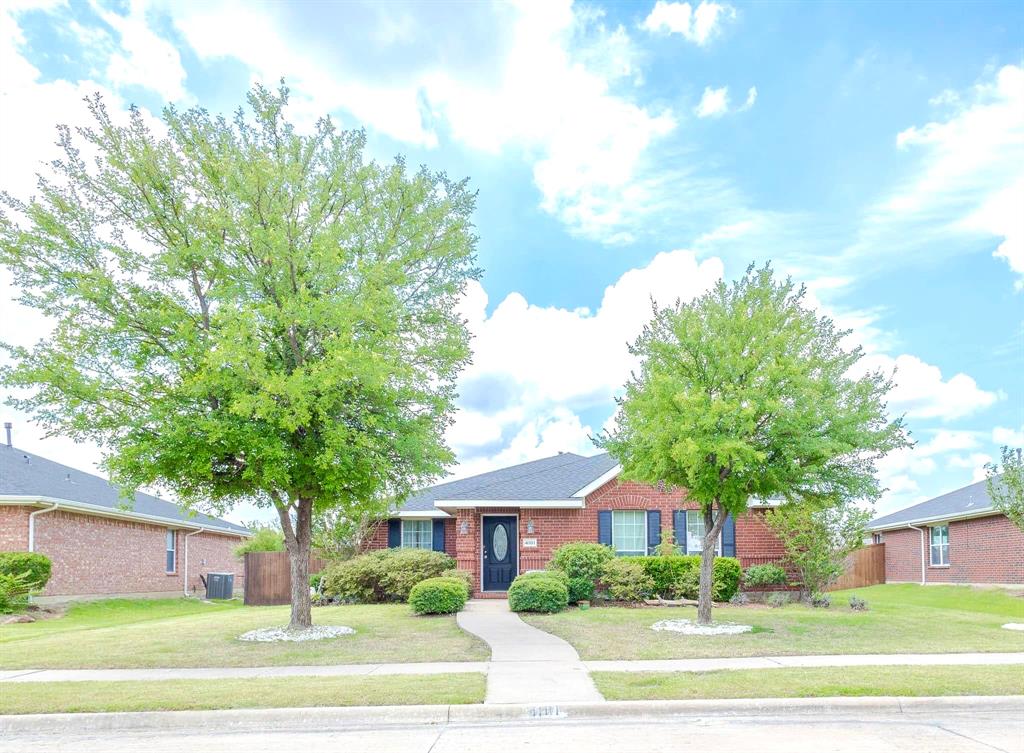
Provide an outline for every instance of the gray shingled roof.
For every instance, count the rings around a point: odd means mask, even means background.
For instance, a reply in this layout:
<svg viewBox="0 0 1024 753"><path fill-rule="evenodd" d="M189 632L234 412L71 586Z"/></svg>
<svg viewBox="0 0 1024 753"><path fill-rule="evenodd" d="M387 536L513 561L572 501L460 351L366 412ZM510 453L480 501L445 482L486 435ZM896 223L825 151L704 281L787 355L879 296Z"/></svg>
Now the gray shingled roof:
<svg viewBox="0 0 1024 753"><path fill-rule="evenodd" d="M4 445L0 447L0 495L48 497L165 519L195 525L205 525L244 534L249 532L246 528L224 520L201 514L191 515L174 503L143 493L136 493L133 499L122 497L119 488L104 478L83 472L28 452Z"/></svg>
<svg viewBox="0 0 1024 753"><path fill-rule="evenodd" d="M538 500L570 500L574 493L616 466L617 462L606 453L585 457L572 453L561 453L554 456L436 485L412 494L398 509L404 512L435 510L434 501L439 500L505 500L516 503Z"/></svg>
<svg viewBox="0 0 1024 753"><path fill-rule="evenodd" d="M981 481L873 520L868 525L869 530L892 527L925 520L949 518L954 519L961 516L970 515L992 508L992 502L987 492L985 481Z"/></svg>

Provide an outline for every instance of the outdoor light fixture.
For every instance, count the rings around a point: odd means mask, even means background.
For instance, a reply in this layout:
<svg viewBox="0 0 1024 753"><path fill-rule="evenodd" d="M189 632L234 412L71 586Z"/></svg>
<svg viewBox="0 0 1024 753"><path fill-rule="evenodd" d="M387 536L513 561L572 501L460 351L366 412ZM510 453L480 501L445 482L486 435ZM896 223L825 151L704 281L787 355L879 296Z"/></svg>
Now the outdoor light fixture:
<svg viewBox="0 0 1024 753"><path fill-rule="evenodd" d="M527 523L527 533L532 535L535 531L534 525L534 521L530 518Z"/></svg>
<svg viewBox="0 0 1024 753"><path fill-rule="evenodd" d="M459 527L460 534L468 534L469 528L468 521L464 520L460 524L460 529Z"/></svg>

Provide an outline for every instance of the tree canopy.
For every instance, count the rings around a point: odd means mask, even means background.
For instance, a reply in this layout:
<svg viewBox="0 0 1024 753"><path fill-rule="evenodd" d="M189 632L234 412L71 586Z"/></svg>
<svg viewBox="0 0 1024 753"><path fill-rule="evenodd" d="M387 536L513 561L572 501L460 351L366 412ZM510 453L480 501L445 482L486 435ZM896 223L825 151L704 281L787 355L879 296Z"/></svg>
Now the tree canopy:
<svg viewBox="0 0 1024 753"><path fill-rule="evenodd" d="M1004 514L1019 528L1024 530L1024 454L1021 449L1004 446L1001 449L1001 463L990 463L986 465L987 490L995 508Z"/></svg>
<svg viewBox="0 0 1024 753"><path fill-rule="evenodd" d="M788 280L777 281L769 264L759 269L750 266L743 277L731 284L722 281L694 301L654 309L653 318L630 350L641 360L640 370L626 385L615 430L598 439L622 464L624 478L647 483L662 482L685 489L689 498L701 504L705 523L704 559L702 563L700 620L710 621L711 556L726 515L745 513L750 499L787 501L874 500L881 493L874 464L885 453L908 444L903 418L889 419L884 401L892 380L877 371L856 375L862 348L844 348L846 332L805 305L805 289Z"/></svg>
<svg viewBox="0 0 1024 753"><path fill-rule="evenodd" d="M25 302L53 320L53 332L31 348L6 346L11 362L0 373L3 384L30 391L12 404L32 412L50 431L101 443L108 469L121 483L167 487L184 503L224 511L242 500L277 508L293 566L308 558L310 519L315 512L340 506L353 518L383 510L387 499L428 481L454 460L442 438L452 415L455 377L470 357L468 333L455 308L467 280L477 276L472 215L475 197L466 184L425 168L410 172L400 157L388 165L366 160L363 132L339 130L326 118L305 134L285 119L289 91L283 85L276 92L257 86L231 119L199 109L163 111L163 124L153 129L137 109L123 127L112 120L98 95L88 102L95 122L88 128L58 130L63 154L39 180L39 194L27 202L3 193L0 203L0 263L11 270ZM293 624L309 624L308 594L293 593Z"/></svg>

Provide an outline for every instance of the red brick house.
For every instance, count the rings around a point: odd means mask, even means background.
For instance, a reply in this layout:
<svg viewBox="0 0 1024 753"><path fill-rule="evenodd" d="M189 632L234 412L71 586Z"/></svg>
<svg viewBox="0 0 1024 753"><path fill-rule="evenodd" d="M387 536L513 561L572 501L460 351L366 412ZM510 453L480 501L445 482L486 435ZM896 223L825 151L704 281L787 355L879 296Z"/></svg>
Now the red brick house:
<svg viewBox="0 0 1024 753"><path fill-rule="evenodd" d="M885 543L886 582L979 584L1024 586L1024 533L1005 516L994 509L985 482L981 481L874 520L867 526L875 543Z"/></svg>
<svg viewBox="0 0 1024 753"><path fill-rule="evenodd" d="M412 495L372 532L364 548L417 547L444 551L456 559L459 568L475 574L474 596L503 596L512 580L521 572L545 567L555 547L570 541L593 541L608 544L620 554L652 554L663 533L671 531L680 548L691 553L698 551L704 528L697 504L688 500L683 489L665 489L619 480L620 466L607 454L585 457L571 453L562 454L434 486ZM727 519L718 545L721 555L737 557L743 567L781 560L782 546L765 526L762 508L752 507L743 517Z"/></svg>
<svg viewBox="0 0 1024 753"><path fill-rule="evenodd" d="M0 551L37 551L52 559L52 577L39 601L115 596L171 596L204 591L200 576L210 572L234 573L236 593L242 587L243 568L232 550L250 534L244 527L204 515L190 515L171 502L139 492L127 500L111 482L7 445L0 446Z"/></svg>

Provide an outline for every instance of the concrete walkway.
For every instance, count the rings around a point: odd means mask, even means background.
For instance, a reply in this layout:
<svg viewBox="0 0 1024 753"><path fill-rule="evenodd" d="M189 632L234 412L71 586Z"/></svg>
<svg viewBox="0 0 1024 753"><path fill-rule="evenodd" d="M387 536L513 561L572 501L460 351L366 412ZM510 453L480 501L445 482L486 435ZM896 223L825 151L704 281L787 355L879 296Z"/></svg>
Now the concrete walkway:
<svg viewBox="0 0 1024 753"><path fill-rule="evenodd" d="M500 665L536 672L536 665L560 665L591 672L698 672L719 670L770 669L802 667L988 665L1024 665L1024 653L892 654L858 655L823 655L657 660L624 660L584 661L568 658L552 645L549 649L554 655L553 659L528 659L512 658L494 662L452 662L244 667L122 669L38 669L0 670L0 683L99 681L205 680L229 678L269 678L303 676L423 675L472 672L493 675ZM517 649L501 648L501 655L517 654Z"/></svg>
<svg viewBox="0 0 1024 753"><path fill-rule="evenodd" d="M586 667L573 647L562 639L528 625L508 609L507 600L471 600L456 618L461 628L481 638L491 647L492 654L489 668L485 704L530 703L539 705L563 703L599 702L604 700L596 688Z"/></svg>

